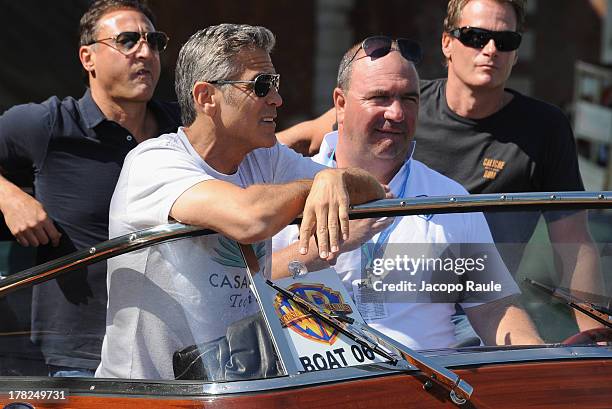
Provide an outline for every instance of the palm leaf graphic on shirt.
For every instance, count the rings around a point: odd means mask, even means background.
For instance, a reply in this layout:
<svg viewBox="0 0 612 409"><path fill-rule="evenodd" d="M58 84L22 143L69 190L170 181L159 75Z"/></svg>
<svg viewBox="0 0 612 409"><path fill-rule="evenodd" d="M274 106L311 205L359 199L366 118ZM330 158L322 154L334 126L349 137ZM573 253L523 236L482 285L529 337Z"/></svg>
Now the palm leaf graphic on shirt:
<svg viewBox="0 0 612 409"><path fill-rule="evenodd" d="M219 257L213 256L212 259L219 264L232 267L245 268L246 266L242 258L238 243L221 235L218 239L219 246L215 246L214 250ZM258 260L265 255L265 242L261 242L252 245L255 254Z"/></svg>

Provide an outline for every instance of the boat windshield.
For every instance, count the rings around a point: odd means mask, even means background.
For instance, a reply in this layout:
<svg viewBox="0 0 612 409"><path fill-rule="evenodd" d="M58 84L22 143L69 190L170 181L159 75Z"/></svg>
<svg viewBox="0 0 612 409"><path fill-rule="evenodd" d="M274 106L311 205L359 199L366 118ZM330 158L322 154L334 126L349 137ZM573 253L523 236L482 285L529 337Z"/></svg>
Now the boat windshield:
<svg viewBox="0 0 612 409"><path fill-rule="evenodd" d="M344 244L342 253L329 265L317 257L303 257L296 252L297 226L289 226L269 241L243 246L218 234L191 236L141 247L38 283L0 293L0 376L92 376L123 379L227 381L264 378L393 361L398 355L379 353L373 334L381 334L402 346L424 353L427 357L493 349L583 346L609 349L612 339L610 325L612 285L612 209L537 210L468 212L454 212L389 216L379 211L378 216L350 221L350 239ZM0 242L0 287L28 268L45 261L45 249L23 249L13 242ZM282 290L299 297L362 335L370 328L374 331L359 342L305 309Z"/></svg>

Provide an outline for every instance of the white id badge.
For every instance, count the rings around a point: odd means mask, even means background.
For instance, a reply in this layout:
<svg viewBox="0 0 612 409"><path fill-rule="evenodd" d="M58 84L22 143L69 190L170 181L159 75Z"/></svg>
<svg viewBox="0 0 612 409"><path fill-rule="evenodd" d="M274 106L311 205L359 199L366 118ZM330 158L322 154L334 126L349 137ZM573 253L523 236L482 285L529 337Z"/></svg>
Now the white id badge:
<svg viewBox="0 0 612 409"><path fill-rule="evenodd" d="M353 297L358 310L365 321L373 321L389 317L388 316L388 308L385 301L385 294L381 291L376 291L371 287L371 282L364 280L358 279L352 281Z"/></svg>

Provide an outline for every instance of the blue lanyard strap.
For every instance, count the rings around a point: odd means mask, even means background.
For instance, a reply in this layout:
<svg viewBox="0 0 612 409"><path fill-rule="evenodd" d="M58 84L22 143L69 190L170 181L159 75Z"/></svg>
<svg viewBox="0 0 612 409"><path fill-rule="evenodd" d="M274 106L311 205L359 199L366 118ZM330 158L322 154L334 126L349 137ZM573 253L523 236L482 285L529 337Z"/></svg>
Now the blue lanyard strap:
<svg viewBox="0 0 612 409"><path fill-rule="evenodd" d="M382 256L381 251L387 242L390 235L398 225L401 217L396 217L393 223L380 233L374 245L372 253L370 253L368 243L364 243L361 247L362 254L364 254L367 258L367 267L371 267L373 262L374 258ZM410 162L410 158L404 165L406 168L404 180L401 184L401 189L399 193L399 197L402 198L405 196L411 169ZM335 144L329 156L326 154L326 161L325 165L329 167L336 167L335 158L334 160L337 144Z"/></svg>
<svg viewBox="0 0 612 409"><path fill-rule="evenodd" d="M361 246L362 252L367 258L366 267L371 267L374 259L381 256L382 251L387 242L390 235L398 225L402 217L396 217L393 223L380 233L373 247L373 250L370 254L368 243L365 243ZM405 177L402 183L400 192L399 193L399 198L403 198L405 196L411 169L409 160L406 165Z"/></svg>
<svg viewBox="0 0 612 409"><path fill-rule="evenodd" d="M324 165L330 167L337 167L335 161L335 155L337 144L336 144L331 152L329 156L327 156Z"/></svg>

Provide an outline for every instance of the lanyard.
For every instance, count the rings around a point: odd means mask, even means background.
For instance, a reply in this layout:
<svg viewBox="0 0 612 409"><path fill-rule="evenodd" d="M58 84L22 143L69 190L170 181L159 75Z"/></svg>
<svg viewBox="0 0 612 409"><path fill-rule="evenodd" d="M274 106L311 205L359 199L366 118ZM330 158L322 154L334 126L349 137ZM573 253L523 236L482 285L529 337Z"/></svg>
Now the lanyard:
<svg viewBox="0 0 612 409"><path fill-rule="evenodd" d="M371 269L374 258L379 255L388 240L389 237L396 227L401 219L401 217L396 217L393 223L380 233L373 247L373 250L370 254L370 248L371 244L365 243L361 246L362 253L367 258L366 269ZM401 184L401 189L398 196L399 198L403 198L405 196L411 169L410 164L410 159L407 160L404 166L406 167L405 176ZM335 158L334 160L337 144L336 142L330 154L326 156L324 165L331 167L336 167Z"/></svg>
<svg viewBox="0 0 612 409"><path fill-rule="evenodd" d="M367 257L366 270L371 269L375 257L380 256L383 248L386 244L390 235L398 225L402 217L396 217L393 223L380 233L373 247L373 251L370 253L370 248L371 244L365 243L361 246L362 253ZM407 161L405 165L406 167L404 180L401 185L401 189L398 196L399 198L403 198L405 195L411 170L409 161Z"/></svg>
<svg viewBox="0 0 612 409"><path fill-rule="evenodd" d="M337 144L336 144L331 152L329 156L326 157L325 163L323 163L325 166L334 168L338 166L336 165L335 160L335 155Z"/></svg>

